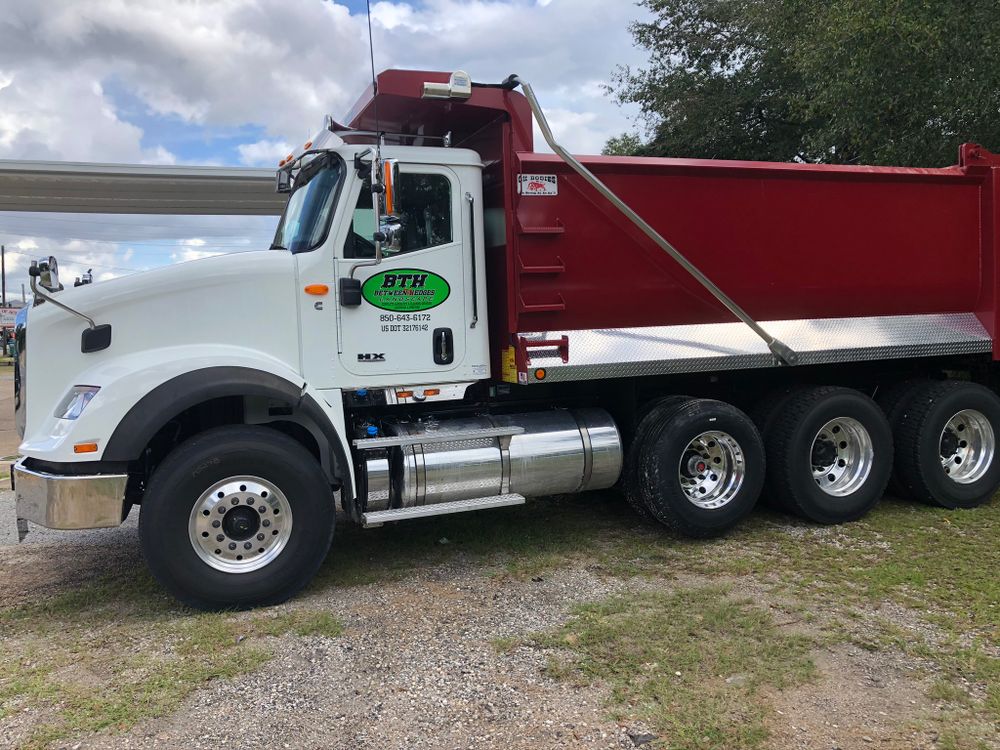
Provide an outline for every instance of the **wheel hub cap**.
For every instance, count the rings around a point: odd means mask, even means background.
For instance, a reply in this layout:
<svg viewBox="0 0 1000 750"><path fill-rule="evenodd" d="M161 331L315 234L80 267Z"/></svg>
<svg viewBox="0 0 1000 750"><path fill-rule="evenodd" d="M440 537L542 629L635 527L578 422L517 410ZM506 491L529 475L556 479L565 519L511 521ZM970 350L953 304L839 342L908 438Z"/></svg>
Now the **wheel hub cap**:
<svg viewBox="0 0 1000 750"><path fill-rule="evenodd" d="M195 503L189 521L189 537L193 548L199 558L213 568L229 573L245 573L261 569L275 559L286 546L291 533L293 519L290 505L281 490L269 481L254 476L235 476L220 481L205 490Z"/></svg>
<svg viewBox="0 0 1000 750"><path fill-rule="evenodd" d="M982 478L991 466L995 453L995 434L989 421L982 413L975 410L963 410L954 415L947 423L941 434L939 451L943 470L951 480L961 484L970 484Z"/></svg>
<svg viewBox="0 0 1000 750"><path fill-rule="evenodd" d="M842 417L828 421L816 434L811 447L812 474L815 482L824 493L837 497L844 497L858 490L868 478L874 462L874 450L870 435L861 423L852 418Z"/></svg>
<svg viewBox="0 0 1000 750"><path fill-rule="evenodd" d="M694 505L706 509L716 509L725 506L737 495L743 484L746 470L744 454L738 442L726 432L710 431L699 435L690 442L683 453L678 470L678 478L683 492Z"/></svg>

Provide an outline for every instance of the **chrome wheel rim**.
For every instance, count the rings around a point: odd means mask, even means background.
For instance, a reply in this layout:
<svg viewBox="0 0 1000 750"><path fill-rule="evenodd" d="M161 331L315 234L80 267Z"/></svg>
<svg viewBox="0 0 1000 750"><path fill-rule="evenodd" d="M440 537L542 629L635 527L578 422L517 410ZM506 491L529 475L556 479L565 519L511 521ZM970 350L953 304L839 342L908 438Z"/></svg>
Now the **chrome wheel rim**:
<svg viewBox="0 0 1000 750"><path fill-rule="evenodd" d="M871 472L874 460L874 449L870 435L861 423L850 417L840 417L829 421L816 433L811 448L811 466L813 478L817 485L825 494L836 497L844 497L856 491L864 484Z"/></svg>
<svg viewBox="0 0 1000 750"><path fill-rule="evenodd" d="M727 433L719 431L707 431L692 439L683 452L679 463L678 474L680 486L690 502L703 509L717 509L726 505L734 499L742 487L746 472L746 464L743 450L737 441Z"/></svg>
<svg viewBox="0 0 1000 750"><path fill-rule="evenodd" d="M233 476L217 482L203 492L193 507L189 521L189 539L198 557L212 568L231 573L246 573L261 569L273 561L285 548L291 533L293 520L288 500L278 487L264 479L252 476Z"/></svg>
<svg viewBox="0 0 1000 750"><path fill-rule="evenodd" d="M960 484L970 484L982 478L991 466L995 453L995 436L991 423L981 412L974 410L962 410L953 416L947 423L941 433L939 447L942 467L947 476L953 481Z"/></svg>

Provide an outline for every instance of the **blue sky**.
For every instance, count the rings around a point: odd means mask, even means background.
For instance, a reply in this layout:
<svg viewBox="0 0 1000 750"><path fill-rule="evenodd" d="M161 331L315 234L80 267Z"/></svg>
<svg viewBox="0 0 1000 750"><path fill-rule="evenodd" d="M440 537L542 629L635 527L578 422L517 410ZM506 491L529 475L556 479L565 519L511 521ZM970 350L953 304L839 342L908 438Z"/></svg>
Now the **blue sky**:
<svg viewBox="0 0 1000 750"><path fill-rule="evenodd" d="M0 26L0 158L136 163L172 163L268 166L318 129L325 114L343 116L370 79L368 33L364 0L207 0L197 3L137 0L124 4L93 0L5 0ZM532 81L560 138L576 152L596 153L609 137L634 128L635 111L621 110L602 90L617 66L642 64L642 56L633 46L628 26L645 13L630 0L381 0L372 4L376 68L468 69L478 80L499 80L514 70ZM30 257L54 252L71 275L92 266L100 279L220 252L267 246L276 220L269 217L132 217L84 215L0 214L0 239L10 251L8 266L15 290Z"/></svg>

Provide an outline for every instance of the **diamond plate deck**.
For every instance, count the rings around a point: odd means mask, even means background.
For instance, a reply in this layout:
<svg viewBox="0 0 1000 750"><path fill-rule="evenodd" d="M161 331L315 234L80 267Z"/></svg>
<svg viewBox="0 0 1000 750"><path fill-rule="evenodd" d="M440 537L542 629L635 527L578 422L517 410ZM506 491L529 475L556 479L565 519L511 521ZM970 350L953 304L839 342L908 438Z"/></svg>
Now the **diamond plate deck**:
<svg viewBox="0 0 1000 750"><path fill-rule="evenodd" d="M556 348L529 349L530 362L526 372L518 372L519 383L543 382L535 377L536 369L545 369L545 383L781 366L760 338L740 322L730 323L631 328L536 332L519 335L525 341L550 341L568 337L568 361L564 362ZM983 353L993 350L990 336L973 313L791 320L762 322L763 328L800 354L800 365Z"/></svg>

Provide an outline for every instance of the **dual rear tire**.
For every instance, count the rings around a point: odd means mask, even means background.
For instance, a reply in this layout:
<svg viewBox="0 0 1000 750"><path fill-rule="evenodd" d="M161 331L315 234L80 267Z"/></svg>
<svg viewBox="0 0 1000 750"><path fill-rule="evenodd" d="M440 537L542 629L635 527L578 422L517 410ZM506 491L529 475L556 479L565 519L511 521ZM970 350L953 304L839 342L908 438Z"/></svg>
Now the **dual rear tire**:
<svg viewBox="0 0 1000 750"><path fill-rule="evenodd" d="M980 385L955 381L911 381L892 388L878 403L856 390L838 387L803 387L786 390L762 401L752 420L736 408L718 401L671 396L648 404L626 458L623 483L627 500L641 514L690 537L710 537L726 532L750 512L761 494L770 504L817 523L836 524L860 519L878 503L891 479L904 496L950 508L972 508L990 499L1000 486L1000 461L996 460L996 445L1000 430L1000 398Z"/></svg>

